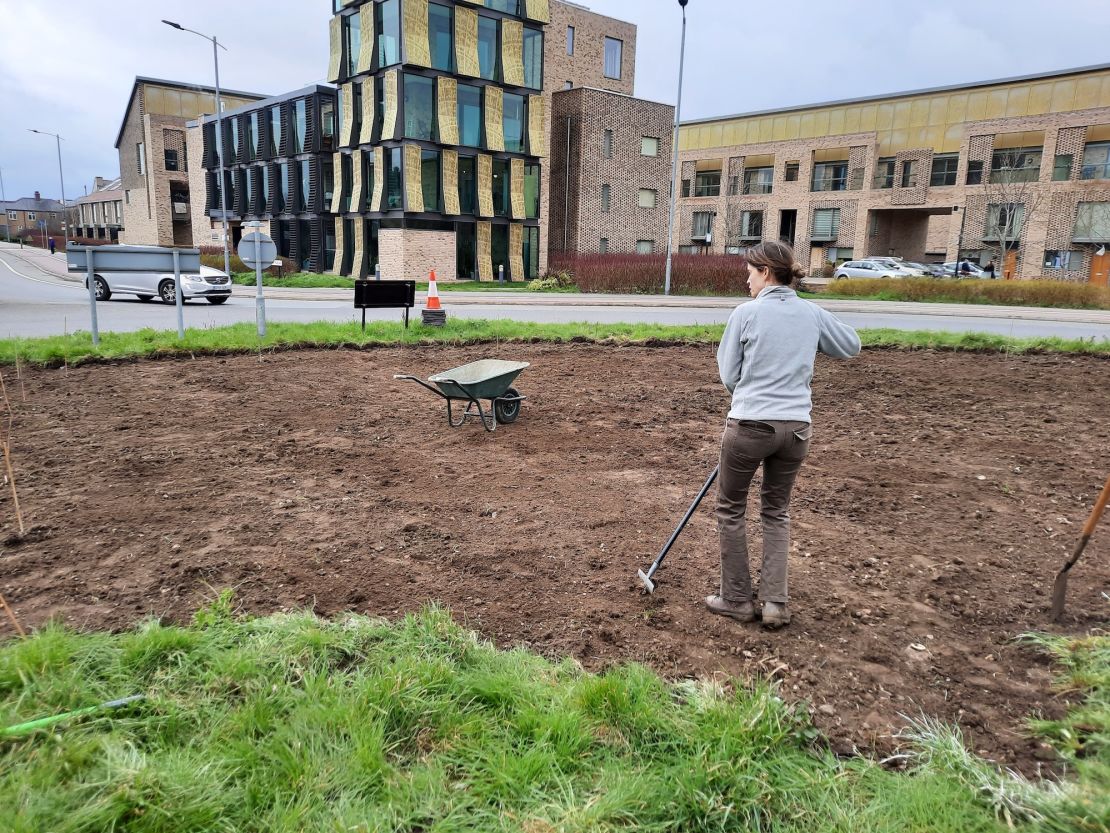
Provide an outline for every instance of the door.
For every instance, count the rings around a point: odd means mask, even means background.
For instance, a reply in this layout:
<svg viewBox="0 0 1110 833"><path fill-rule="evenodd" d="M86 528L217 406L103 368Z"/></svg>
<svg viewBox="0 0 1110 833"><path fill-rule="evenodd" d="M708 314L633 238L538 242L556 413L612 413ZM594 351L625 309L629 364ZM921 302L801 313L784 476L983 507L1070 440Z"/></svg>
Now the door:
<svg viewBox="0 0 1110 833"><path fill-rule="evenodd" d="M1110 249L1101 255L1093 254L1091 260L1090 283L1096 286L1106 287L1110 286L1110 256Z"/></svg>
<svg viewBox="0 0 1110 833"><path fill-rule="evenodd" d="M1017 258L1017 250L1010 250L1005 253L1003 264L1003 276L1007 279L1012 279L1016 278Z"/></svg>

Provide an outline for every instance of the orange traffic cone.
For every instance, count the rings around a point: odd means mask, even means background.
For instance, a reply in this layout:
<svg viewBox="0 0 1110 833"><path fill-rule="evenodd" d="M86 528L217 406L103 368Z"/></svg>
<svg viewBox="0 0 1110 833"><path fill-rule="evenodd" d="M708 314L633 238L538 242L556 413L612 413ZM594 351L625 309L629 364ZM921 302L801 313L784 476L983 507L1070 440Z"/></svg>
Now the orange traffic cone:
<svg viewBox="0 0 1110 833"><path fill-rule="evenodd" d="M444 326L446 322L446 313L442 307L437 286L436 276L434 270L430 272L426 306L422 311L422 320L425 325L436 326Z"/></svg>

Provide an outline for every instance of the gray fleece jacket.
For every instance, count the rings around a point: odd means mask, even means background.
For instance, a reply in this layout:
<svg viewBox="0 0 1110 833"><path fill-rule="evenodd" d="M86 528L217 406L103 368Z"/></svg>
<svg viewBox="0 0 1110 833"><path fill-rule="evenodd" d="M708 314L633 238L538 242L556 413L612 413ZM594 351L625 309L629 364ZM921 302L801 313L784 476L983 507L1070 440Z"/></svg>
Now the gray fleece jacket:
<svg viewBox="0 0 1110 833"><path fill-rule="evenodd" d="M811 422L811 382L816 351L837 358L852 358L860 353L861 343L856 330L815 304L799 298L794 290L784 286L771 286L762 290L754 301L738 306L730 316L717 355L721 380L733 397L729 417L735 419Z"/></svg>

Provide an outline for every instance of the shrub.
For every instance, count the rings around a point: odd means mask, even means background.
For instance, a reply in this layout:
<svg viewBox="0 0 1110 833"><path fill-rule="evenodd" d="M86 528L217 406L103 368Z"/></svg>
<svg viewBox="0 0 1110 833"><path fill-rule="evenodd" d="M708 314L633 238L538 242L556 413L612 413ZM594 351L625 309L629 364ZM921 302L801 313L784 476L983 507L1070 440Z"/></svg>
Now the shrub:
<svg viewBox="0 0 1110 833"><path fill-rule="evenodd" d="M200 246L202 265L222 271L224 267L223 251L222 247L206 246ZM232 249L230 253L230 264L232 274L241 273L249 273L254 276L254 270L247 267ZM279 275L277 267L272 267L263 271L265 275Z"/></svg>
<svg viewBox="0 0 1110 833"><path fill-rule="evenodd" d="M659 294L664 290L666 259L663 255L607 254L557 255L551 259L551 270L570 272L581 292L644 294ZM672 274L672 293L679 294L745 295L748 290L746 278L742 275L745 262L741 256L719 255L682 255L674 255Z"/></svg>
<svg viewBox="0 0 1110 833"><path fill-rule="evenodd" d="M549 270L547 273L527 284L527 288L532 291L570 290L575 288L575 277L571 272L564 270Z"/></svg>
<svg viewBox="0 0 1110 833"><path fill-rule="evenodd" d="M936 301L1092 309L1110 309L1110 290L1084 283L1038 280L966 280L923 278L906 279L839 279L827 287L829 292L840 295L871 297L879 296L884 300L909 301Z"/></svg>

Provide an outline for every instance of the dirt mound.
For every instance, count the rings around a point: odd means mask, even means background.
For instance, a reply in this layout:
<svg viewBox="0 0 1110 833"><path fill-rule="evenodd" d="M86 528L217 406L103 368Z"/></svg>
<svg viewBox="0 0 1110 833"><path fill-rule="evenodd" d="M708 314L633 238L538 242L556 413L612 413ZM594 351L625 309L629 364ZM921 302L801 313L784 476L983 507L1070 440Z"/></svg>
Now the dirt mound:
<svg viewBox="0 0 1110 833"><path fill-rule="evenodd" d="M8 493L0 494L2 589L26 625L40 625L53 615L82 627L124 627L146 614L184 619L217 588L231 585L252 612L311 605L324 614L348 608L392 616L440 599L466 623L503 645L522 644L549 655L572 655L592 669L628 659L647 663L669 676L769 674L781 680L785 696L810 699L838 749L889 750L904 715L933 714L962 725L975 749L1023 769L1033 768L1038 749L1022 730L1028 714L1060 710L1046 659L1012 641L1021 632L1047 628L1047 591L1101 485L1110 449L1110 362L1095 358L872 351L852 363L818 362L814 442L795 494L791 628L773 634L706 615L701 600L717 583L715 527L708 499L658 577L660 589L650 598L640 592L634 571L650 562L715 463L727 400L717 381L711 347L506 346L386 349L153 362L24 373L27 403L15 403L14 451L21 501L36 534L16 542ZM442 403L392 373L432 373L482 356L532 361L518 386L528 397L520 421L489 436L476 425L449 431ZM1109 536L1097 536L1071 580L1067 629L1078 632L1108 618Z"/></svg>

